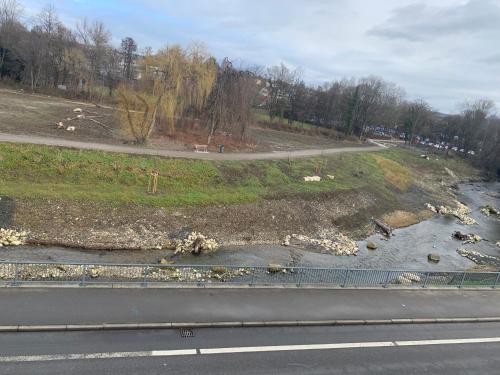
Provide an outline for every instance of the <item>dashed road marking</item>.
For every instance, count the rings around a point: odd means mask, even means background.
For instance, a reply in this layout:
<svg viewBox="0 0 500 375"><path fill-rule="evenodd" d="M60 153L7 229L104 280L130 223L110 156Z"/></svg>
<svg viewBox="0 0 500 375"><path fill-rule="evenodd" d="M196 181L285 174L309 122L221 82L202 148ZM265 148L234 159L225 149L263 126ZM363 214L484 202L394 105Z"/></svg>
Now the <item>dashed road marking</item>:
<svg viewBox="0 0 500 375"><path fill-rule="evenodd" d="M210 348L200 349L185 349L121 352L86 353L76 354L31 355L19 356L0 356L0 363L11 362L34 362L55 361L109 359L149 357L186 356L204 355L248 353L267 352L292 351L317 350L352 349L390 347L420 346L437 345L471 344L486 343L500 343L500 337L489 337L485 338L447 339L400 341L363 342L351 343L313 344L295 345L286 345L243 347Z"/></svg>

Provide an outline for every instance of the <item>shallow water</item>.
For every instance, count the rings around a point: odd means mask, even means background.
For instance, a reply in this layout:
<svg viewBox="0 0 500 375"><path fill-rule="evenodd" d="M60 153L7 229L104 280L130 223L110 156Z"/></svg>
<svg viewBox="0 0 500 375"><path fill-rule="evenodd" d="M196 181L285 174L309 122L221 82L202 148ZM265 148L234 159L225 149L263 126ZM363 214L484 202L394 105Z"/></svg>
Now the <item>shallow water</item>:
<svg viewBox="0 0 500 375"><path fill-rule="evenodd" d="M357 256L344 257L318 253L295 247L269 246L251 246L224 248L213 254L195 257L190 255L177 259L177 264L209 264L264 265L275 263L292 266L341 267L379 269L451 270L462 270L474 266L473 262L459 255L456 251L459 248L473 249L489 255L500 256L500 248L494 244L500 239L500 220L493 217L487 217L478 210L487 203L500 208L500 200L498 195L492 196L486 193L498 194L500 190L500 182L464 184L460 186L459 200L468 205L472 210L471 216L480 224L468 226L459 223L455 218L438 216L409 227L395 230L394 236L387 240L380 233L358 242L360 249ZM39 261L126 263L156 263L159 258L172 256L172 251L89 251L52 247L17 247L0 249L0 260ZM464 245L450 236L457 230L466 233L474 233L488 240L472 245ZM437 264L427 262L428 253L440 254L441 261ZM375 242L380 248L373 251L366 248L367 241Z"/></svg>

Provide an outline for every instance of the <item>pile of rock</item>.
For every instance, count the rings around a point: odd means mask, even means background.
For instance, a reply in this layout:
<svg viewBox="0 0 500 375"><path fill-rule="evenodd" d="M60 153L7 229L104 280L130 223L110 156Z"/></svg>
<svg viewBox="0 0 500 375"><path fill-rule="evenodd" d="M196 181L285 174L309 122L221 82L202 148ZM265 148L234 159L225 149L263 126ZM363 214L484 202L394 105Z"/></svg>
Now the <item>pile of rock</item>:
<svg viewBox="0 0 500 375"><path fill-rule="evenodd" d="M127 267L98 265L90 266L86 268L79 265L48 265L38 264L24 265L17 270L9 264L0 264L0 280L12 280L15 276L19 280L29 281L44 280L80 280L84 274L88 278L98 282L100 278L105 281L111 280L148 281L174 281L178 282L193 281L193 282L228 281L237 277L242 277L251 274L252 269L241 268L213 267L210 269L200 269L188 267L184 268L170 267L154 267L148 268L146 274L143 266L133 266Z"/></svg>
<svg viewBox="0 0 500 375"><path fill-rule="evenodd" d="M217 250L220 246L218 242L215 239L206 237L206 236L198 232L191 232L183 239L177 239L169 240L164 246L165 249L175 250L175 254L181 254L190 252L197 255L203 252L212 252Z"/></svg>
<svg viewBox="0 0 500 375"><path fill-rule="evenodd" d="M406 272L400 275L393 280L394 284L410 285L414 283L419 283L421 282L421 278L418 274L414 273Z"/></svg>
<svg viewBox="0 0 500 375"><path fill-rule="evenodd" d="M14 230L10 229L6 229L0 228L0 247L5 246L16 246L24 244L28 235L28 233L24 231L18 232Z"/></svg>
<svg viewBox="0 0 500 375"><path fill-rule="evenodd" d="M426 202L426 207L435 213L439 213L443 215L452 215L459 219L462 224L469 225L477 224L477 221L468 215L472 212L467 206L457 201L456 204L456 208L452 208L448 206L444 206L436 207Z"/></svg>
<svg viewBox="0 0 500 375"><path fill-rule="evenodd" d="M341 233L336 233L328 236L329 238L322 237L317 239L302 235L297 234L287 235L282 243L285 246L289 246L292 240L295 240L301 243L318 247L324 250L329 253L337 255L356 255L359 249L355 241L352 240L346 236Z"/></svg>
<svg viewBox="0 0 500 375"><path fill-rule="evenodd" d="M471 260L475 263L479 265L489 265L500 266L500 258L493 256L485 254L483 254L477 251L464 249L458 249L457 252L458 254Z"/></svg>
<svg viewBox="0 0 500 375"><path fill-rule="evenodd" d="M482 207L481 208L480 210L484 215L489 216L493 215L500 218L500 211L494 207L490 205L486 205Z"/></svg>
<svg viewBox="0 0 500 375"><path fill-rule="evenodd" d="M473 234L466 234L459 232L461 231L458 231L454 232L453 237L461 241L463 241L463 244L472 244L480 242L482 239L479 235Z"/></svg>

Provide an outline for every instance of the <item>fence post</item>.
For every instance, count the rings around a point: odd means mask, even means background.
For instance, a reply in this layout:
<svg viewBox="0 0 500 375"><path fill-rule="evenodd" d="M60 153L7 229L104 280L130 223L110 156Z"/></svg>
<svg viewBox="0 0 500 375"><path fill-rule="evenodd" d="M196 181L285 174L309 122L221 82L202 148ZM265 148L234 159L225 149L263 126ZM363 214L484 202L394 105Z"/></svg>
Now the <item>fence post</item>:
<svg viewBox="0 0 500 375"><path fill-rule="evenodd" d="M294 271L295 275L298 275L296 282L296 286L299 287L301 286L302 280L302 275L304 275L300 272L304 270L301 268L294 268Z"/></svg>
<svg viewBox="0 0 500 375"><path fill-rule="evenodd" d="M254 286L254 280L256 271L256 267L252 267L251 270L252 268L252 275L250 283L250 286Z"/></svg>
<svg viewBox="0 0 500 375"><path fill-rule="evenodd" d="M492 288L495 289L498 282L500 278L500 271L499 273L498 271L497 276L495 280L495 282Z"/></svg>
<svg viewBox="0 0 500 375"><path fill-rule="evenodd" d="M426 288L427 286L428 279L430 274L430 272L426 272L425 280L424 281L424 285L423 283L422 288Z"/></svg>
<svg viewBox="0 0 500 375"><path fill-rule="evenodd" d="M463 287L463 283L465 279L466 276L466 272L464 272L461 279L460 286L459 284L458 288L462 288Z"/></svg>
<svg viewBox="0 0 500 375"><path fill-rule="evenodd" d="M344 279L342 284L341 287L345 287L347 284L348 277L350 273L351 270L349 269L347 269L345 273Z"/></svg>
<svg viewBox="0 0 500 375"><path fill-rule="evenodd" d="M82 265L82 276L80 285L83 286L85 286L86 279L87 265Z"/></svg>
<svg viewBox="0 0 500 375"><path fill-rule="evenodd" d="M14 279L12 285L17 285L19 274L19 264L17 263L15 263L15 270Z"/></svg>
<svg viewBox="0 0 500 375"><path fill-rule="evenodd" d="M149 267L147 266L143 266L143 273L142 277L143 275L142 287L147 287L148 285L146 279L147 281L147 270L149 270Z"/></svg>
<svg viewBox="0 0 500 375"><path fill-rule="evenodd" d="M383 285L384 288L386 288L390 277L391 271L387 271L387 275L385 281Z"/></svg>

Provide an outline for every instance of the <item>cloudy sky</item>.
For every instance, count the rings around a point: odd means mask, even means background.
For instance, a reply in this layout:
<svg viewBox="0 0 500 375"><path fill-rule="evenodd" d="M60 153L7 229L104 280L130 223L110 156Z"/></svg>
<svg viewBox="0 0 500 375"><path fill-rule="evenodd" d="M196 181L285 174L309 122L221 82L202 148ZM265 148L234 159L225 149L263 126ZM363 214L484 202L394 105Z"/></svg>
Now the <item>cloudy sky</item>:
<svg viewBox="0 0 500 375"><path fill-rule="evenodd" d="M132 36L140 45L156 48L175 43L186 45L191 41L203 41L217 58L229 57L247 64L272 65L281 63L302 68L304 79L312 85L339 78L378 75L403 87L409 98L426 100L438 110L445 112L457 112L461 102L478 98L492 98L500 111L500 0L52 0L62 21L72 27L84 17L104 21L112 33L115 45L125 36ZM21 0L28 18L41 10L48 3L43 0Z"/></svg>

